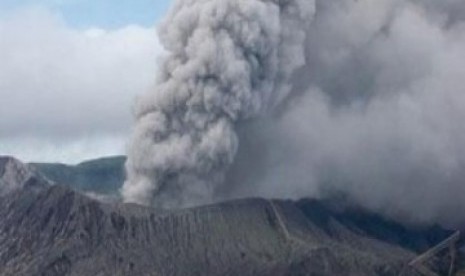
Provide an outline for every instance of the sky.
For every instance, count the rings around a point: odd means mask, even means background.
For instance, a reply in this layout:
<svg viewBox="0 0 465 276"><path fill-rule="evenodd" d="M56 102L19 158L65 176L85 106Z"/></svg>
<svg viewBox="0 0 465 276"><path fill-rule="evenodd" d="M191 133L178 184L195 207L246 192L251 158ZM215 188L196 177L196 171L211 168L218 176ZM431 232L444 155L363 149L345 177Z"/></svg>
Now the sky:
<svg viewBox="0 0 465 276"><path fill-rule="evenodd" d="M99 0L1 0L0 5L0 99L0 155L12 155L25 161L74 163L93 158L124 153L132 124L132 107L136 97L144 93L154 85L158 56L163 52L157 38L156 26L169 7L171 0L135 0L131 1Z"/></svg>

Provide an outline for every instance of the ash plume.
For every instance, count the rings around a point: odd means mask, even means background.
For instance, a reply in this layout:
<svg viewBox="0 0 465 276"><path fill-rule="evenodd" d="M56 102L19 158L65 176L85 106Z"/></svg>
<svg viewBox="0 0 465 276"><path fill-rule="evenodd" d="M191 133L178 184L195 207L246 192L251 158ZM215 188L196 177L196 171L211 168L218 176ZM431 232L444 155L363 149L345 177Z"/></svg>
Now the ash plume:
<svg viewBox="0 0 465 276"><path fill-rule="evenodd" d="M286 198L323 197L339 194L359 204L397 219L415 223L434 222L450 225L465 225L465 105L465 3L461 0L396 0L228 1L178 1L162 27L160 36L169 54L156 88L140 100L136 111L137 123L129 152L128 179L122 191L126 200L172 207L237 197L257 196Z"/></svg>
<svg viewBox="0 0 465 276"><path fill-rule="evenodd" d="M169 54L162 66L159 79L154 90L140 99L136 108L136 125L129 152L127 167L128 179L122 190L125 200L130 202L151 203L165 207L186 205L210 201L217 185L223 182L224 174L234 160L239 143L235 130L235 125L242 121L261 116L285 98L290 89L289 78L296 69L303 65L305 30L312 18L313 2L304 0L196 0L176 2L159 32L160 40Z"/></svg>
<svg viewBox="0 0 465 276"><path fill-rule="evenodd" d="M465 115L465 1L379 1L324 0L316 2L315 18L307 32L305 46L306 65L293 75L293 90L278 115L264 118L240 126L238 131L241 144L220 196L245 196L256 195L281 198L322 197L343 195L346 199L396 219L412 223L440 223L453 226L465 226L465 127L463 122Z"/></svg>

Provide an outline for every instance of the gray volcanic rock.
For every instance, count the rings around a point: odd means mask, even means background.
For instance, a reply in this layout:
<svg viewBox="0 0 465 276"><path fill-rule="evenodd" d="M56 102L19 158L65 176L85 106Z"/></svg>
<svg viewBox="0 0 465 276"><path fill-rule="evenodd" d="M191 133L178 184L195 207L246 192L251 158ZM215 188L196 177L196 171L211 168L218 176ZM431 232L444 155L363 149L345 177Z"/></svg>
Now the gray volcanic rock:
<svg viewBox="0 0 465 276"><path fill-rule="evenodd" d="M376 231L374 225L349 217L345 221L343 214L312 201L297 202L257 199L246 199L181 210L164 211L136 205L102 203L91 199L61 185L53 185L26 166L13 159L1 158L0 163L0 189L10 191L0 196L0 259L1 275L398 275L402 270L405 275L417 275L408 269L406 263L416 256L415 250L429 246L429 241L412 246L406 246L398 235L414 234L399 225L382 221L374 221L377 226L385 225L392 230Z"/></svg>
<svg viewBox="0 0 465 276"><path fill-rule="evenodd" d="M42 188L51 183L36 172L33 168L22 163L18 160L12 157L0 156L0 196L8 194L17 190L21 190L25 188L33 189Z"/></svg>

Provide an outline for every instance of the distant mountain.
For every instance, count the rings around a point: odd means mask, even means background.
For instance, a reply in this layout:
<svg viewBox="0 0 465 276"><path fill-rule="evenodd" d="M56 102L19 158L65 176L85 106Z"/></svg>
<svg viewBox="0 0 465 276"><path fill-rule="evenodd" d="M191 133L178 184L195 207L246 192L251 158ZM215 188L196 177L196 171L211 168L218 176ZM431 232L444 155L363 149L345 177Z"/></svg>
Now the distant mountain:
<svg viewBox="0 0 465 276"><path fill-rule="evenodd" d="M123 184L125 178L124 165L126 157L122 156L114 156L87 161L74 166L56 163L32 163L30 164L43 174L45 177L54 182L69 186L79 191L86 192L90 192L109 195L116 195Z"/></svg>
<svg viewBox="0 0 465 276"><path fill-rule="evenodd" d="M407 265L415 256L448 236L452 232L438 227L413 230L369 212L355 208L342 208L335 202L305 200L297 202L277 200L246 199L187 209L166 211L131 204L103 203L89 198L65 186L51 183L33 168L9 157L0 157L0 244L0 261L1 275L217 275L396 275L419 275Z"/></svg>

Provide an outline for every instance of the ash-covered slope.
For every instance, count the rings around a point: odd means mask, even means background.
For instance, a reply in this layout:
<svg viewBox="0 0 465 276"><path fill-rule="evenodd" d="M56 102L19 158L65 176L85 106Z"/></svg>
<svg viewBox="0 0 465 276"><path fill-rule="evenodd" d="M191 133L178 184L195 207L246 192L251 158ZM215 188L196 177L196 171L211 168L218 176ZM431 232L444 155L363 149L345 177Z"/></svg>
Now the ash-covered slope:
<svg viewBox="0 0 465 276"><path fill-rule="evenodd" d="M416 255L414 250L423 250L449 233L442 230L436 231L414 232L394 223L372 220L369 214L360 213L360 217L352 217L325 204L312 201L293 202L258 199L247 199L176 211L162 211L135 205L109 204L98 202L60 185L51 185L30 168L11 158L0 158L0 185L9 187L0 198L0 259L1 275L398 275L403 269L404 275L416 275L405 266ZM404 241L405 237L418 242L407 245Z"/></svg>

